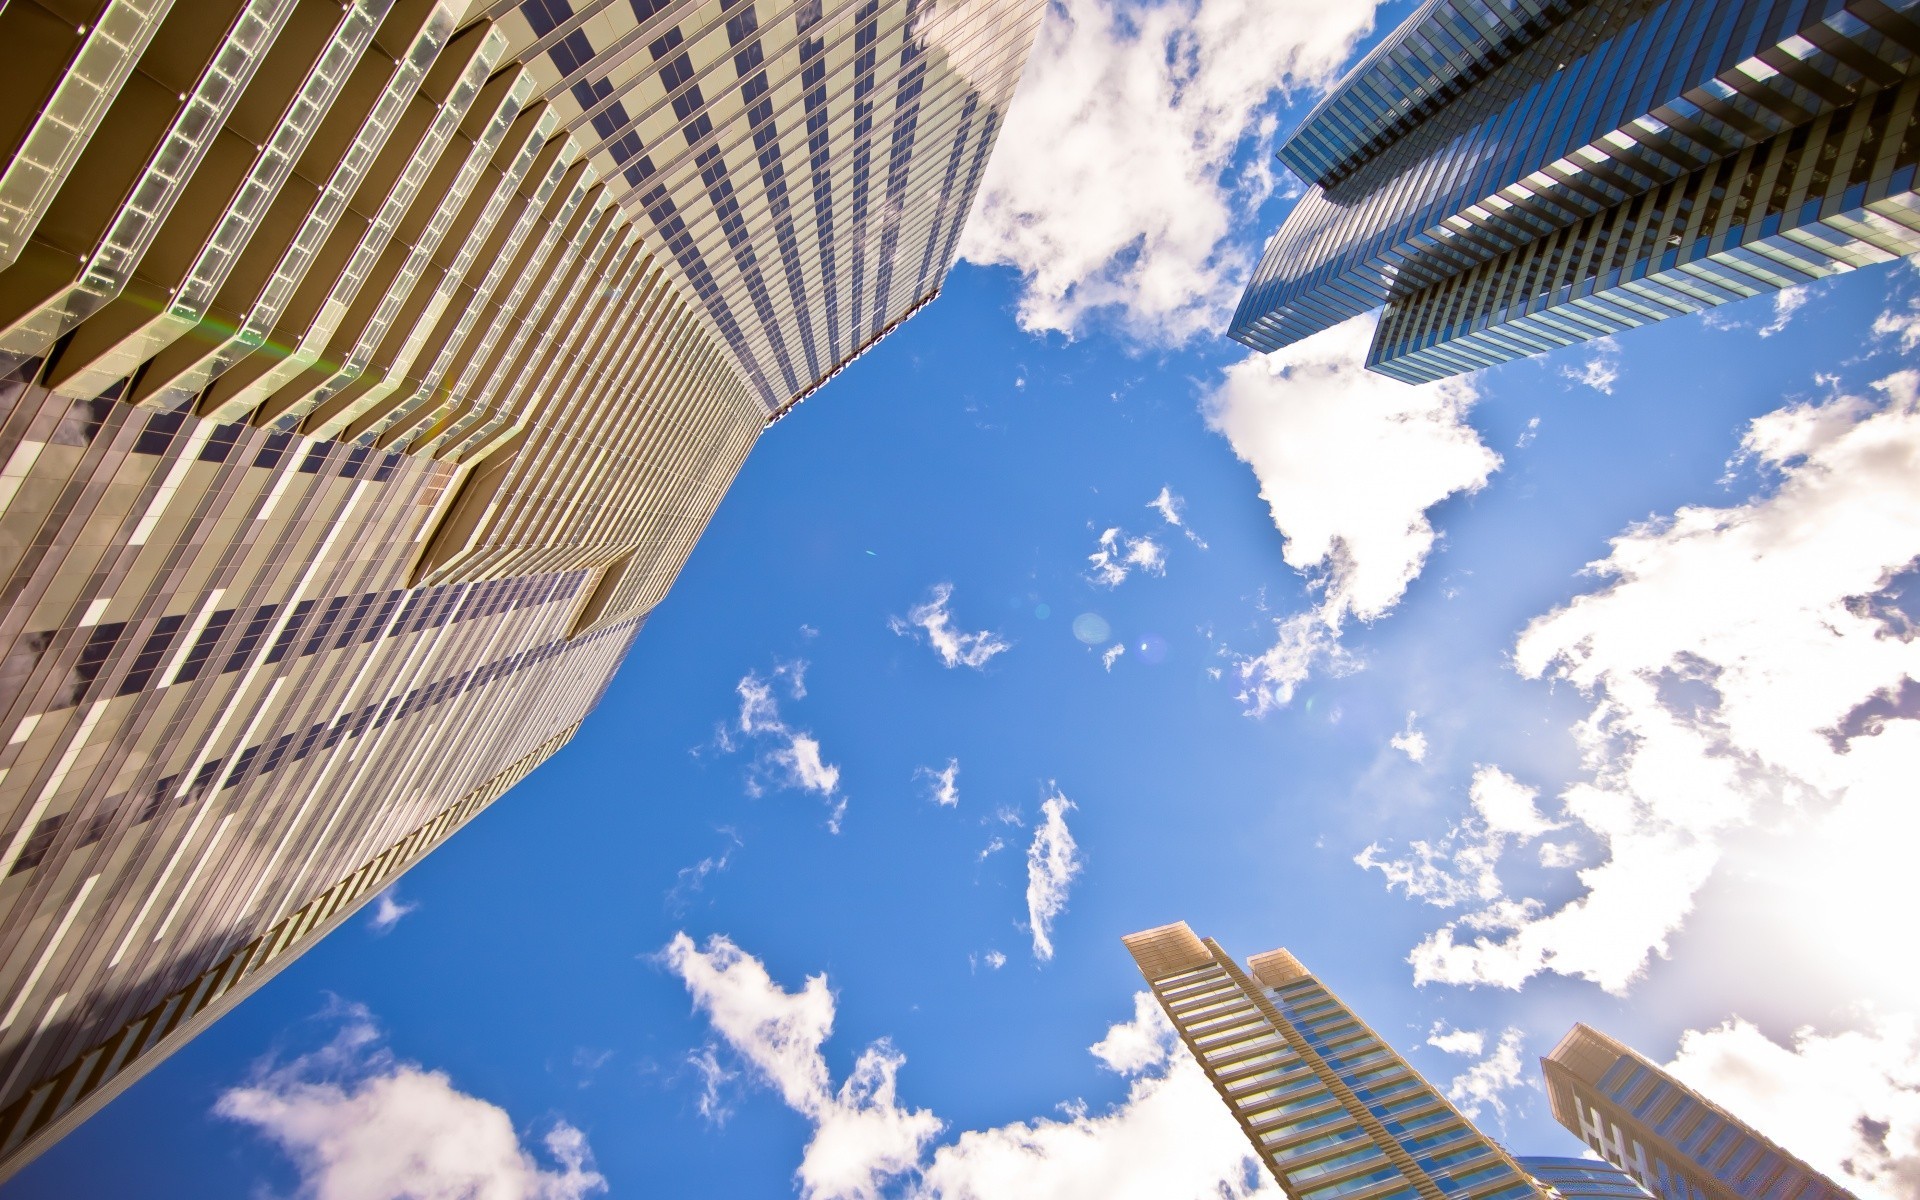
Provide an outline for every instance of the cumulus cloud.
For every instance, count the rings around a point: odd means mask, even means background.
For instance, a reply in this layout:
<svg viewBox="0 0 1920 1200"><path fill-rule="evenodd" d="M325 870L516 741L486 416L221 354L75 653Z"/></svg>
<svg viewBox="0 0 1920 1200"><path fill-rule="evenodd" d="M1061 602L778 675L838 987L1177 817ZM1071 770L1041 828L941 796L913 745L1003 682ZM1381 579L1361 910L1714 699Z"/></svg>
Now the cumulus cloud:
<svg viewBox="0 0 1920 1200"><path fill-rule="evenodd" d="M247 1084L224 1091L213 1108L217 1115L249 1126L278 1145L293 1161L301 1177L301 1195L316 1200L577 1200L606 1190L583 1133L557 1120L541 1141L552 1165L543 1164L524 1147L509 1115L501 1107L456 1089L448 1075L394 1057L365 1009L350 1005L339 1012L339 1031L328 1046L286 1062L262 1064Z"/></svg>
<svg viewBox="0 0 1920 1200"><path fill-rule="evenodd" d="M1895 1200L1920 1194L1920 1025L1911 1015L1871 1020L1864 1028L1828 1034L1800 1028L1787 1046L1774 1041L1749 1022L1737 1018L1713 1029L1686 1032L1669 1070L1679 1078L1865 1200Z"/></svg>
<svg viewBox="0 0 1920 1200"><path fill-rule="evenodd" d="M374 898L374 910L368 921L369 927L377 934L386 934L403 918L419 908L418 902L406 903L399 901L397 883L384 889Z"/></svg>
<svg viewBox="0 0 1920 1200"><path fill-rule="evenodd" d="M991 631L964 633L956 629L948 607L952 593L952 585L944 582L933 586L928 600L913 607L905 618L889 617L889 628L898 635L925 639L948 669L963 666L979 669L995 656L1009 649L1012 645Z"/></svg>
<svg viewBox="0 0 1920 1200"><path fill-rule="evenodd" d="M797 1173L806 1200L873 1200L887 1189L915 1200L1005 1200L1009 1197L1046 1197L1050 1200L1281 1200L1279 1191L1260 1169L1238 1127L1148 992L1136 993L1132 1019L1115 1024L1090 1050L1104 1067L1130 1080L1126 1099L1097 1114L1077 1100L1061 1106L1065 1119L1041 1119L963 1133L955 1142L925 1153L943 1126L933 1113L901 1106L894 1085L904 1058L883 1040L867 1048L844 1083L835 1089L822 1051L835 1019L835 999L825 976L810 976L798 991L787 991L772 979L761 962L721 936L700 947L681 933L661 952L661 960L682 979L726 1050L751 1076L816 1126ZM723 1084L738 1074L719 1060L718 1044L697 1055Z"/></svg>
<svg viewBox="0 0 1920 1200"><path fill-rule="evenodd" d="M1129 536L1119 527L1110 527L1100 534L1096 551L1087 557L1092 567L1087 575L1091 582L1110 588L1119 587L1136 568L1151 574L1165 574L1165 550L1149 535Z"/></svg>
<svg viewBox="0 0 1920 1200"><path fill-rule="evenodd" d="M1456 1029L1443 1021L1434 1024L1426 1040L1427 1044L1449 1054L1468 1056L1478 1056L1484 1052L1485 1036L1482 1031Z"/></svg>
<svg viewBox="0 0 1920 1200"><path fill-rule="evenodd" d="M1005 848L1005 841L998 836L990 837L989 843L978 853L977 861L982 861Z"/></svg>
<svg viewBox="0 0 1920 1200"><path fill-rule="evenodd" d="M796 699L805 697L804 674L807 664L802 661L778 664L768 678L751 671L735 686L742 705L734 729L721 728L718 739L722 748L731 751L749 743L756 750L747 784L750 794L760 795L766 785L819 794L830 805L829 830L839 833L846 809L846 798L839 791L839 768L825 761L820 742L809 732L791 727L781 715L775 684L784 680L790 696Z"/></svg>
<svg viewBox="0 0 1920 1200"><path fill-rule="evenodd" d="M1135 1075L1163 1067L1167 1062L1174 1046L1178 1044L1176 1032L1161 1006L1151 992L1136 992L1133 999L1134 1014L1131 1020L1111 1025L1105 1037L1090 1048L1090 1052L1109 1069L1124 1076Z"/></svg>
<svg viewBox="0 0 1920 1200"><path fill-rule="evenodd" d="M1522 1085L1522 1049L1525 1041L1522 1030L1508 1027L1502 1034L1492 1050L1451 1081L1447 1096L1469 1119L1477 1119L1483 1108L1490 1107L1503 1120L1508 1108L1507 1094ZM1484 1047L1484 1034L1474 1033L1473 1050L1455 1050L1451 1052L1480 1055Z"/></svg>
<svg viewBox="0 0 1920 1200"><path fill-rule="evenodd" d="M1113 0L1062 0L1043 24L963 238L962 255L975 263L1011 265L1024 276L1018 318L1024 329L1075 334L1103 316L1128 335L1151 344L1178 343L1223 325L1257 247L1249 236L1254 212L1273 189L1271 137L1277 128L1276 103L1284 94L1328 86L1373 22L1371 4L1319 4L1309 0L1160 0L1124 5ZM1252 165L1232 180L1235 156Z"/></svg>
<svg viewBox="0 0 1920 1200"><path fill-rule="evenodd" d="M1406 855L1396 858L1383 857L1379 843L1371 843L1353 860L1361 867L1380 871L1390 889L1399 887L1408 897L1449 909L1478 901L1489 906L1474 920L1505 919L1515 912L1511 904L1501 904L1506 895L1497 871L1501 856L1510 844L1523 843L1560 827L1542 817L1534 803L1538 790L1526 787L1497 767L1477 766L1469 791L1473 813L1439 840L1411 840Z"/></svg>
<svg viewBox="0 0 1920 1200"><path fill-rule="evenodd" d="M1877 315L1872 327L1873 333L1880 337L1896 337L1901 352L1910 353L1920 347L1920 301L1915 301L1903 310L1888 308Z"/></svg>
<svg viewBox="0 0 1920 1200"><path fill-rule="evenodd" d="M1579 367L1563 366L1560 371L1562 377L1610 396L1619 377L1619 344L1613 336L1605 336L1588 343L1589 356ZM1534 418L1528 431L1537 428L1538 418ZM1522 445L1530 439L1523 435Z"/></svg>
<svg viewBox="0 0 1920 1200"><path fill-rule="evenodd" d="M1344 670L1353 666L1340 647L1339 634L1349 616L1370 622L1390 612L1422 569L1437 539L1427 511L1452 495L1478 491L1502 461L1465 421L1477 392L1460 379L1412 387L1363 370L1375 318L1362 316L1320 333L1271 356L1249 358L1231 367L1204 403L1207 421L1252 468L1283 541L1283 560L1306 576L1321 599L1311 611L1276 618L1274 647L1235 663L1244 706L1256 716L1286 704L1315 669Z"/></svg>
<svg viewBox="0 0 1920 1200"><path fill-rule="evenodd" d="M772 980L764 965L723 936L710 937L703 949L679 932L660 954L661 961L681 979L715 1031L758 1081L775 1090L789 1107L809 1120L815 1129L796 1172L805 1200L876 1200L886 1183L912 1170L942 1124L930 1111L904 1108L897 1102L896 1077L905 1060L884 1038L864 1048L846 1079L835 1088L821 1048L832 1031L836 1005L824 975L809 976L799 991L789 992Z"/></svg>
<svg viewBox="0 0 1920 1200"><path fill-rule="evenodd" d="M1766 338L1783 331L1797 312L1806 304L1810 297L1807 285L1793 285L1774 292L1772 304L1772 319L1757 330L1759 337Z"/></svg>
<svg viewBox="0 0 1920 1200"><path fill-rule="evenodd" d="M1689 507L1624 532L1591 571L1607 584L1532 622L1519 638L1514 661L1523 675L1570 682L1593 700L1592 711L1574 730L1588 774L1559 798L1570 828L1593 841L1599 861L1578 871L1581 892L1559 905L1506 897L1434 932L1412 954L1417 980L1518 986L1543 970L1586 979L1622 993L1682 925L1739 831L1761 823L1786 847L1776 862L1746 856L1736 876L1795 891L1794 916L1859 947L1861 963L1893 932L1887 922L1920 906L1920 890L1897 849L1920 841L1920 817L1910 802L1911 780L1920 776L1920 721L1911 716L1911 682L1920 678L1920 638L1895 599L1920 549L1920 373L1903 372L1878 382L1869 396L1840 395L1775 411L1750 423L1741 451L1770 481L1752 500L1723 507ZM1538 820L1514 809L1512 823L1533 828Z"/></svg>
<svg viewBox="0 0 1920 1200"><path fill-rule="evenodd" d="M1041 961L1050 961L1054 954L1051 933L1054 922L1066 910L1069 887L1082 870L1077 847L1066 823L1065 814L1075 807L1057 788L1041 805L1042 816L1028 849L1026 902L1034 956Z"/></svg>
<svg viewBox="0 0 1920 1200"><path fill-rule="evenodd" d="M1418 713L1409 712L1405 729L1390 738L1390 747L1400 751L1415 763L1423 763L1428 750L1428 742L1425 734L1416 728L1415 723Z"/></svg>
<svg viewBox="0 0 1920 1200"><path fill-rule="evenodd" d="M1010 1197L1046 1197L1050 1200L1280 1200L1281 1193L1252 1156L1249 1145L1190 1053L1180 1044L1149 993L1136 993L1133 1019L1114 1025L1092 1051L1105 1067L1131 1079L1126 1098L1103 1113L1089 1113L1083 1104L1063 1105L1064 1120L1042 1119L969 1132L935 1151L911 1195L914 1200L1006 1200Z"/></svg>
<svg viewBox="0 0 1920 1200"><path fill-rule="evenodd" d="M925 780L929 785L929 798L940 806L955 807L958 802L957 779L959 769L957 758L950 758L944 766L938 770L928 767L917 767L914 773L915 780Z"/></svg>
<svg viewBox="0 0 1920 1200"><path fill-rule="evenodd" d="M1181 530L1186 538L1204 551L1209 544L1187 525L1183 515L1185 504L1184 498L1171 492L1170 487L1163 485L1159 493L1146 505L1160 514L1164 522Z"/></svg>
<svg viewBox="0 0 1920 1200"><path fill-rule="evenodd" d="M1101 655L1102 664L1106 671L1110 673L1114 664L1124 655L1126 647L1124 643L1116 642L1107 648Z"/></svg>

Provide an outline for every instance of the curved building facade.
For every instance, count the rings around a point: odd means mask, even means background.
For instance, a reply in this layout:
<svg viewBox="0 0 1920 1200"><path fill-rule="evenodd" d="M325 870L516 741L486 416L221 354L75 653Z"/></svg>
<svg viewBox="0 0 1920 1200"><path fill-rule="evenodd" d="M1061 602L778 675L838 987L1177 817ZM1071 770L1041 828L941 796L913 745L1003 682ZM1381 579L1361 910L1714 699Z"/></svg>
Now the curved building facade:
<svg viewBox="0 0 1920 1200"><path fill-rule="evenodd" d="M667 589L760 432L937 294L1043 7L1037 0L192 0L16 0L0 9L10 68L0 86L0 939L0 1176L7 1174L240 999L567 742Z"/></svg>

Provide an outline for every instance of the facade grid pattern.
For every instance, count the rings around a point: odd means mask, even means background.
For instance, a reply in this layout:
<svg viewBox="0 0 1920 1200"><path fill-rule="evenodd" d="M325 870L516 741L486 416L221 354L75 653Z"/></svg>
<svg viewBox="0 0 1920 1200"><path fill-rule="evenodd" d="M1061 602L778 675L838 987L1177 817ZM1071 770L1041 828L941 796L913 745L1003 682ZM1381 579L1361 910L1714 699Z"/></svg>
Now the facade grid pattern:
<svg viewBox="0 0 1920 1200"><path fill-rule="evenodd" d="M1915 0L1779 0L1736 6L1705 0L1622 0L1520 5L1496 20L1477 5L1433 0L1321 103L1281 152L1312 184L1267 247L1233 321L1231 335L1257 349L1274 350L1375 308L1387 307L1368 366L1411 382L1430 380L1910 253L1915 235L1910 93L1920 42Z"/></svg>
<svg viewBox="0 0 1920 1200"><path fill-rule="evenodd" d="M0 1179L108 1100L561 747L591 710L764 429L937 295L1044 4L1034 0L223 0L15 0L0 7L0 41L12 49L0 96Z"/></svg>

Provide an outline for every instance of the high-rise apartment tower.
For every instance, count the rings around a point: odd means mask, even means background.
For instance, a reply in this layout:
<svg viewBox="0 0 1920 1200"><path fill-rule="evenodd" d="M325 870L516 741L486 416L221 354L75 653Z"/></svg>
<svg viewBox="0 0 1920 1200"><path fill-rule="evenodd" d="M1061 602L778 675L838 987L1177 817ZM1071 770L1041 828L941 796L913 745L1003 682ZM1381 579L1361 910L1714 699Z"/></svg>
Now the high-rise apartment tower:
<svg viewBox="0 0 1920 1200"><path fill-rule="evenodd" d="M669 585L758 434L938 292L1044 5L1034 0L11 0L0 22L0 684L0 1176L7 1174L266 979L567 742Z"/></svg>
<svg viewBox="0 0 1920 1200"><path fill-rule="evenodd" d="M1367 365L1408 383L1433 380L1920 252L1920 128L1913 113L1920 90L1920 0L1505 0L1428 0L1314 108L1278 153L1309 187L1266 249L1230 327L1234 339L1270 351L1384 305Z"/></svg>
<svg viewBox="0 0 1920 1200"><path fill-rule="evenodd" d="M1585 1024L1575 1026L1541 1064L1554 1117L1606 1159L1629 1172L1660 1200L1741 1200L1761 1196L1773 1200L1853 1200L1848 1192L1631 1049Z"/></svg>
<svg viewBox="0 0 1920 1200"><path fill-rule="evenodd" d="M1538 1156L1520 1156L1514 1161L1545 1189L1551 1200L1647 1200L1648 1194L1629 1173L1610 1163L1588 1159Z"/></svg>
<svg viewBox="0 0 1920 1200"><path fill-rule="evenodd" d="M1482 1133L1285 949L1254 956L1244 970L1211 939L1199 939L1184 922L1127 935L1124 942L1181 1038L1219 1092L1262 1161L1290 1200L1508 1200L1551 1196L1506 1151Z"/></svg>

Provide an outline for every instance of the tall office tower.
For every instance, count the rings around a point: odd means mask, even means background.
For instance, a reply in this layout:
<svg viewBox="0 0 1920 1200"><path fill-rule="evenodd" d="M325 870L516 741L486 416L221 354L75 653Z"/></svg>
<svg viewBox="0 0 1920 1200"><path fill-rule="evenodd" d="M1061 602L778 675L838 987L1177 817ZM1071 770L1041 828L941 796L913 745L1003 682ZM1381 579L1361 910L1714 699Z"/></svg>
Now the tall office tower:
<svg viewBox="0 0 1920 1200"><path fill-rule="evenodd" d="M1649 1194L1624 1170L1609 1163L1579 1158L1520 1156L1514 1161L1546 1190L1546 1194L1554 1200L1647 1200Z"/></svg>
<svg viewBox="0 0 1920 1200"><path fill-rule="evenodd" d="M0 1177L11 1171L248 993L563 745L591 708L762 429L938 291L1043 5L1033 0L160 0L11 0L0 17L0 581Z"/></svg>
<svg viewBox="0 0 1920 1200"><path fill-rule="evenodd" d="M1290 1200L1501 1200L1548 1195L1499 1145L1485 1137L1415 1070L1284 949L1252 957L1245 972L1214 941L1200 939L1183 922L1131 934L1123 940L1169 1018Z"/></svg>
<svg viewBox="0 0 1920 1200"><path fill-rule="evenodd" d="M1741 1200L1763 1196L1771 1200L1852 1200L1851 1194L1625 1045L1583 1024L1576 1025L1541 1063L1554 1117L1610 1162L1623 1167L1660 1200Z"/></svg>
<svg viewBox="0 0 1920 1200"><path fill-rule="evenodd" d="M1428 0L1312 110L1279 155L1310 187L1267 246L1232 323L1231 336L1257 349L1272 350L1384 305L1367 363L1372 370L1409 382L1434 380L1920 251L1920 130L1913 117L1920 85L1918 0L1664 0Z"/></svg>

